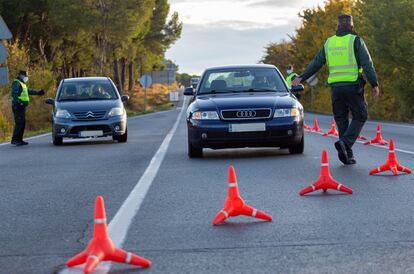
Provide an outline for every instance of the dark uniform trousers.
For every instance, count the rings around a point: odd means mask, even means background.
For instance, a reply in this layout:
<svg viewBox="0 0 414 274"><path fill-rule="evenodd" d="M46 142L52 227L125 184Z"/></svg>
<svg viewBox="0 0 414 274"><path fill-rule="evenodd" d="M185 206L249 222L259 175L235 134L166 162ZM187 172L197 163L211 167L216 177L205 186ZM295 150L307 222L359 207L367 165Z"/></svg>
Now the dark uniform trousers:
<svg viewBox="0 0 414 274"><path fill-rule="evenodd" d="M343 86L336 86L332 87L332 93L331 95L334 118L338 128L340 138L350 149L356 141L367 119L368 115L367 102L366 104L364 93L364 88L359 85L347 85ZM349 124L349 111L352 115L352 120Z"/></svg>
<svg viewBox="0 0 414 274"><path fill-rule="evenodd" d="M26 121L25 117L26 115L26 108L25 106L21 106L17 104L13 104L12 107L15 123L12 139L13 142L21 142L23 139Z"/></svg>

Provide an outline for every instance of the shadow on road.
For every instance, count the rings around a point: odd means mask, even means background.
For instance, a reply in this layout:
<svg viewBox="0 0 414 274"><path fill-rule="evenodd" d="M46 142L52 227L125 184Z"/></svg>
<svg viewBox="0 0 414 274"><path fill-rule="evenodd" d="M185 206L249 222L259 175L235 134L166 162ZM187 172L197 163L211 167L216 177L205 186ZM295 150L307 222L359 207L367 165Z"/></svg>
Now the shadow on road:
<svg viewBox="0 0 414 274"><path fill-rule="evenodd" d="M123 269L112 270L108 273L111 274L125 274L140 273L146 271L148 271L148 269L136 267L129 267L131 268ZM128 267L127 265L126 267Z"/></svg>
<svg viewBox="0 0 414 274"><path fill-rule="evenodd" d="M332 190L330 193L328 189L328 192L325 192L321 191L316 193L304 195L305 196L301 196L301 198L309 198L316 197L319 199L322 197L326 199L335 197L336 196L348 196L351 194L339 192L333 192L336 190Z"/></svg>
<svg viewBox="0 0 414 274"><path fill-rule="evenodd" d="M79 140L74 141L65 142L59 147L63 147L68 146L68 147L72 146L76 146L95 145L105 145L112 144L116 144L118 143L112 140L98 140L100 141L94 140L89 140L85 141Z"/></svg>
<svg viewBox="0 0 414 274"><path fill-rule="evenodd" d="M248 149L245 148L241 149L235 149L215 150L205 149L203 158L208 159L225 159L248 158L255 158L274 157L278 157L289 156L296 157L291 155L287 149L269 148L260 149L248 148Z"/></svg>
<svg viewBox="0 0 414 274"><path fill-rule="evenodd" d="M228 230L240 229L244 228L258 225L262 225L266 223L271 223L271 222L263 220L257 220L253 219L250 221L238 221L235 219L234 221L228 220L218 225L214 226L216 228L225 229L223 230L230 229Z"/></svg>

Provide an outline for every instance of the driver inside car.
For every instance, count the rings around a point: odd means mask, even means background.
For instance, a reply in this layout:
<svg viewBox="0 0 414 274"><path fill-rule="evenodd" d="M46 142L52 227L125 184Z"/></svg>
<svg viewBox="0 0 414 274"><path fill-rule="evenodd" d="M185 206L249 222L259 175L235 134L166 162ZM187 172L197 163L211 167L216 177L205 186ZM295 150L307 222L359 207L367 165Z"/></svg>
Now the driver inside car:
<svg viewBox="0 0 414 274"><path fill-rule="evenodd" d="M95 85L97 86L94 86L92 94L93 97L101 99L110 99L111 97L109 93L101 86L99 85Z"/></svg>
<svg viewBox="0 0 414 274"><path fill-rule="evenodd" d="M269 83L268 82L266 77L262 76L256 76L252 83L252 87L258 89L269 89L270 87Z"/></svg>

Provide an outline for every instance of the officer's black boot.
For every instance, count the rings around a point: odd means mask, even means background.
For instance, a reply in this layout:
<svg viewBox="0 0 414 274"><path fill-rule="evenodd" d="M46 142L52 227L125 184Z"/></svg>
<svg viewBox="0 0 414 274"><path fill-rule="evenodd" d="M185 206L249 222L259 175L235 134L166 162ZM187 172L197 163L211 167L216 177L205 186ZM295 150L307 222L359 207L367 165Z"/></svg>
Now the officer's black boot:
<svg viewBox="0 0 414 274"><path fill-rule="evenodd" d="M352 165L356 164L356 160L353 154L353 152L351 148L347 147L347 152L348 160L347 165Z"/></svg>
<svg viewBox="0 0 414 274"><path fill-rule="evenodd" d="M338 157L341 162L346 165L347 163L348 165L348 157L346 144L341 140L338 141L334 143L335 147L338 152Z"/></svg>

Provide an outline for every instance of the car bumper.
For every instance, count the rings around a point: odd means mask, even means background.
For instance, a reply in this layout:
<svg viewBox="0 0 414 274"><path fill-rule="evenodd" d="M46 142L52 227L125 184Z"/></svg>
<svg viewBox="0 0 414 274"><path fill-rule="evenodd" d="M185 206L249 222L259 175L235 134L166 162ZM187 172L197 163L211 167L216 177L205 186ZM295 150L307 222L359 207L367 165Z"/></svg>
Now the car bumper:
<svg viewBox="0 0 414 274"><path fill-rule="evenodd" d="M300 143L303 137L303 120L295 121L294 118L288 117L290 118L279 118L266 121L248 121L238 122L214 121L187 120L188 130L188 137L193 146L216 149L225 148L258 147L288 147ZM266 131L254 132L229 132L229 128L230 124L245 123L259 123L257 122L266 124Z"/></svg>
<svg viewBox="0 0 414 274"><path fill-rule="evenodd" d="M97 137L117 136L125 134L127 127L127 120L126 116L119 116L103 120L85 121L74 120L68 119L58 119L54 118L53 125L53 134L58 137L69 138L87 138L80 135L82 131L102 131L103 135Z"/></svg>

